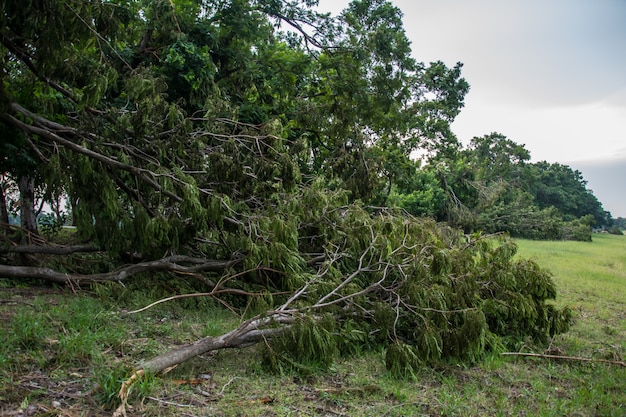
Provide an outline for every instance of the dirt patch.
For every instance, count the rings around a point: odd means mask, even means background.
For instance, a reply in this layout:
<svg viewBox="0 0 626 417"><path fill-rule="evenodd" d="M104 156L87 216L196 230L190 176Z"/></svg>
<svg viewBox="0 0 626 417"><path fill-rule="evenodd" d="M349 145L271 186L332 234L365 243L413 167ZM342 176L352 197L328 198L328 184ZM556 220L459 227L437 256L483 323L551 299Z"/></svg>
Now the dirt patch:
<svg viewBox="0 0 626 417"><path fill-rule="evenodd" d="M90 378L79 370L74 371L60 379L49 375L39 369L33 369L29 373L20 375L15 378L10 386L6 386L1 394L0 409L0 416L40 416L44 415L67 416L79 415L86 409L90 410L89 415L96 416L107 415L92 399L93 392L91 385Z"/></svg>
<svg viewBox="0 0 626 417"><path fill-rule="evenodd" d="M16 288L2 288L0 291L0 295L4 298L10 298L21 297L27 299L33 299L40 296L51 295L62 295L67 294L67 289L60 287L18 287Z"/></svg>

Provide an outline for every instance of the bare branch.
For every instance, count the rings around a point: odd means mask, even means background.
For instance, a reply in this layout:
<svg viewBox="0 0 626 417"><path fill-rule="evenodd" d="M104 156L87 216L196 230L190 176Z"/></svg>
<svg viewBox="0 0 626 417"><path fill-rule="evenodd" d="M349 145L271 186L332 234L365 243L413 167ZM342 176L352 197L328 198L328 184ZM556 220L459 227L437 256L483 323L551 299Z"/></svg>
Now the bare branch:
<svg viewBox="0 0 626 417"><path fill-rule="evenodd" d="M84 245L56 246L46 245L48 246L34 245L22 245L5 248L0 248L0 253L19 253L38 254L61 255L67 255L82 252L95 252L100 251L100 248L90 244Z"/></svg>
<svg viewBox="0 0 626 417"><path fill-rule="evenodd" d="M118 270L109 272L89 275L63 273L49 268L18 266L0 265L0 276L15 278L31 278L42 279L54 282L66 284L71 284L79 282L106 282L108 281L119 282L123 281L139 273L157 271L186 272L192 273L212 271L217 272L231 267L238 263L240 260L226 261L201 259L184 256L172 256L158 260L134 264ZM183 263L192 263L192 266L185 266L180 264Z"/></svg>
<svg viewBox="0 0 626 417"><path fill-rule="evenodd" d="M226 289L220 290L216 288L212 291L208 293L200 293L182 294L161 299L146 306L137 310L130 311L125 314L134 314L145 311L157 305L162 303L179 299L202 297L214 297L221 294L231 294L242 295L251 297L264 295L264 293L251 293L243 290L233 289Z"/></svg>
<svg viewBox="0 0 626 417"><path fill-rule="evenodd" d="M262 340L276 335L286 330L286 327L276 327L262 328L274 323L283 324L291 324L295 320L293 315L282 312L263 317L258 316L241 324L239 327L223 335L215 337L207 337L193 343L176 348L152 359L143 363L140 370L149 370L153 372L159 372L172 366L177 365L197 356L210 351L228 348L236 348L249 346Z"/></svg>
<svg viewBox="0 0 626 417"><path fill-rule="evenodd" d="M319 300L317 304L321 305L328 299L334 295L343 288L350 283L353 279L359 275L364 272L370 272L374 269L370 269L369 266L363 266L364 256L370 251L371 247L370 247L361 256L359 261L359 265L356 271L351 274L341 283L335 288Z"/></svg>

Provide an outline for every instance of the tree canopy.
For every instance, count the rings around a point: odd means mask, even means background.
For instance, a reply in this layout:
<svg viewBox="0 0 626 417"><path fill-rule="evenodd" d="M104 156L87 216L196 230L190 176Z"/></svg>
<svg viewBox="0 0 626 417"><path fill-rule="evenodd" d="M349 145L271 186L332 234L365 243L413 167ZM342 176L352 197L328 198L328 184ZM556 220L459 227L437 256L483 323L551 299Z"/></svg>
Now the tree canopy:
<svg viewBox="0 0 626 417"><path fill-rule="evenodd" d="M499 133L495 133L473 138L467 147L459 147L453 157L435 156L428 164L411 176L411 182L399 182L393 190L391 201L415 215L429 215L468 231L507 232L512 236L536 239L556 239L591 240L591 227L606 227L611 225L611 215L603 209L602 205L587 187L580 171L575 171L566 165L544 162L531 163L530 151Z"/></svg>

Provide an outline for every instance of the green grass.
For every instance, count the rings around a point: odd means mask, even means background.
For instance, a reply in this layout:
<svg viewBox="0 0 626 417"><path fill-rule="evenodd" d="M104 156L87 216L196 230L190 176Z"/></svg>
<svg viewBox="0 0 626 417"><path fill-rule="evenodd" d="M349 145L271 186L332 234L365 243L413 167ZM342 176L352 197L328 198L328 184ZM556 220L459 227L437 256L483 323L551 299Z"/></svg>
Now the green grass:
<svg viewBox="0 0 626 417"><path fill-rule="evenodd" d="M299 377L293 374L277 375L266 372L260 364L260 347L217 352L196 358L163 375L152 375L134 386L130 396L129 415L168 416L425 416L626 416L626 368L606 363L502 356L496 353L473 365L444 364L419 370L414 381L393 379L386 370L382 352L372 352L333 364L328 372ZM76 294L64 289L9 289L0 292L0 414L14 415L20 406L35 407L41 415L109 415L118 402L117 393L121 382L138 363L178 345L225 332L236 326L238 318L206 301L164 303L140 314L128 315L123 312L148 304L161 296L149 290L134 294L130 287L101 286L92 294ZM558 291L557 304L570 306L574 312L574 323L570 331L551 340L550 353L583 358L624 361L626 348L626 236L594 235L593 242L542 242L518 240L519 256L532 259L553 272Z"/></svg>
<svg viewBox="0 0 626 417"><path fill-rule="evenodd" d="M624 358L626 351L626 236L620 236L604 234L594 234L592 242L554 242L517 240L520 256L532 259L553 273L553 279L558 289L557 305L569 305L575 313L576 324L570 332L563 337L570 353Z"/></svg>
<svg viewBox="0 0 626 417"><path fill-rule="evenodd" d="M539 241L517 240L520 255L536 260L539 264L551 270L554 275L554 280L559 290L559 295L564 301L575 305L579 303L589 306L589 302L601 301L611 303L623 304L626 298L626 237L606 234L594 234L592 242L554 241Z"/></svg>

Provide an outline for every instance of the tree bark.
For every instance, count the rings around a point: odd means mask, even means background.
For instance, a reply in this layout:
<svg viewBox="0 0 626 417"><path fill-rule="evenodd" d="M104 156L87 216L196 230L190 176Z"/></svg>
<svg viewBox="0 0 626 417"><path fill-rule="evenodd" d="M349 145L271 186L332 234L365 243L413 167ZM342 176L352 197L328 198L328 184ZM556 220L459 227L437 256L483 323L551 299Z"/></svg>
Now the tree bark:
<svg viewBox="0 0 626 417"><path fill-rule="evenodd" d="M277 311L265 317L258 316L243 323L237 328L223 335L215 337L207 337L193 343L176 348L145 362L133 372L133 374L122 383L118 395L121 400L121 404L112 415L118 417L126 416L126 401L131 386L145 375L146 371L155 373L160 372L207 352L228 348L240 348L249 346L284 332L295 319L292 314ZM273 323L279 323L280 327L260 328Z"/></svg>
<svg viewBox="0 0 626 417"><path fill-rule="evenodd" d="M199 340L193 343L176 348L156 357L144 362L139 369L145 370L156 373L164 370L172 366L177 365L204 353L211 351L229 348L240 348L250 346L263 340L284 332L294 320L293 316L280 313L276 313L266 317L253 319L245 322L237 328L223 335L215 337L207 337ZM261 328L271 323L280 323L281 327Z"/></svg>
<svg viewBox="0 0 626 417"><path fill-rule="evenodd" d="M37 219L34 205L35 199L34 190L35 186L33 177L25 175L19 177L18 182L18 186L20 194L20 204L21 226L26 230L36 235L38 234L37 223Z"/></svg>

